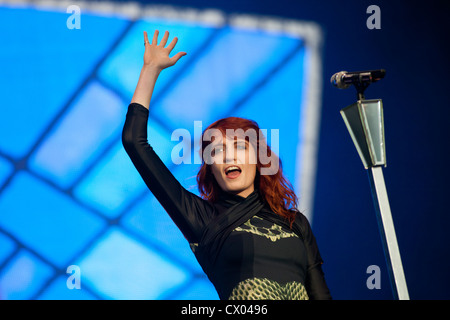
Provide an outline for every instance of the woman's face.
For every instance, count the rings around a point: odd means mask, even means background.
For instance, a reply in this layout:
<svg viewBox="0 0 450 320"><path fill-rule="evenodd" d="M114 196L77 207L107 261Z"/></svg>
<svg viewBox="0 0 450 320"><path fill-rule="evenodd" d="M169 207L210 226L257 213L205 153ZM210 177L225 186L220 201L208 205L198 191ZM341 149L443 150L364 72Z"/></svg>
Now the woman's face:
<svg viewBox="0 0 450 320"><path fill-rule="evenodd" d="M244 139L231 139L226 137L225 141L223 139L218 139L213 142L214 148L212 152L213 162L211 165L212 172L217 182L222 190L241 196L245 198L254 191L254 182L256 174L256 153L254 147Z"/></svg>

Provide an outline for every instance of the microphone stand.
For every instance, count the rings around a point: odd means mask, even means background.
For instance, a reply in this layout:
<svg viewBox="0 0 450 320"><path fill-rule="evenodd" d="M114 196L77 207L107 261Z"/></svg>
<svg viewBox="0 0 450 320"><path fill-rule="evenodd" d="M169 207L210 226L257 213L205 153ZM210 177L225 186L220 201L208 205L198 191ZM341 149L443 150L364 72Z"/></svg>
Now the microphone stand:
<svg viewBox="0 0 450 320"><path fill-rule="evenodd" d="M364 94L365 89L369 86L370 81L364 81L360 75L359 82L354 83L357 90L357 102L341 110L340 112L353 141L364 166L368 173L376 215L381 237L394 299L405 300L409 300L409 296L394 226L384 179L382 166L386 166L386 158L384 128L383 108L381 99L366 100Z"/></svg>

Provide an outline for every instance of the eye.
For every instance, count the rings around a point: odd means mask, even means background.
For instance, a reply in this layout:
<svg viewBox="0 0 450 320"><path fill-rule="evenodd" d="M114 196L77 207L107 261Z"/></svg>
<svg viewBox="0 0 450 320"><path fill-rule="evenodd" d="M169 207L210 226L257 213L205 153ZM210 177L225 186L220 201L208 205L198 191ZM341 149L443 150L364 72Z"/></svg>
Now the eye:
<svg viewBox="0 0 450 320"><path fill-rule="evenodd" d="M236 146L237 149L240 150L245 150L247 149L247 145L244 143L238 143Z"/></svg>
<svg viewBox="0 0 450 320"><path fill-rule="evenodd" d="M216 146L212 151L212 155L213 157L223 152L223 147L221 146Z"/></svg>

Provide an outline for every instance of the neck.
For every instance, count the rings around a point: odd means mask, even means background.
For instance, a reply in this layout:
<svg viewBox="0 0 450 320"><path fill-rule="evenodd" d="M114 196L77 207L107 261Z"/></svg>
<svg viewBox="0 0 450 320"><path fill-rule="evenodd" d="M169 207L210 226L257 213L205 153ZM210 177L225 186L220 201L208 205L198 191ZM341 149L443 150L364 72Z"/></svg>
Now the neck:
<svg viewBox="0 0 450 320"><path fill-rule="evenodd" d="M236 194L236 195L240 196L244 198L246 198L254 191L254 187L252 185L252 187L242 191Z"/></svg>
<svg viewBox="0 0 450 320"><path fill-rule="evenodd" d="M239 192L235 192L223 191L221 192L226 198L226 195L237 200L240 199L244 199L246 198L254 192L255 192L255 189L253 188L249 188L247 189Z"/></svg>

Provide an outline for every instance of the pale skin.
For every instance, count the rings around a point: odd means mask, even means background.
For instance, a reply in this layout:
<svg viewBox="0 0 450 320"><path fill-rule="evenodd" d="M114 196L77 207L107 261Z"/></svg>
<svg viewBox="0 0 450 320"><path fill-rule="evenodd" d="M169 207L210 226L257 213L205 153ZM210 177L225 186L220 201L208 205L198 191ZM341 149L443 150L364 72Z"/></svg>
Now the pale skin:
<svg viewBox="0 0 450 320"><path fill-rule="evenodd" d="M252 144L247 142L243 139L231 139L227 136L224 143L223 138L212 143L217 146L218 144L219 148L215 148L214 157L215 158L211 166L211 170L215 178L222 190L244 197L244 198L251 194L254 190L254 182L256 174L256 153ZM241 172L236 177L231 174L227 174L227 169L237 166Z"/></svg>
<svg viewBox="0 0 450 320"><path fill-rule="evenodd" d="M218 148L215 157L220 157L221 161L214 161L211 165L212 172L219 185L223 190L240 196L245 198L254 191L254 182L256 174L256 166L254 158L256 154L253 146L242 139L231 140L227 137L224 144L223 138L219 141L214 141L214 144L222 145L224 148ZM155 87L155 85L161 71L176 64L180 58L187 54L186 52L179 52L170 58L169 56L178 41L177 36L167 45L169 34L167 30L158 45L158 39L159 31L155 30L151 43L149 42L147 32L144 31L144 41L145 45L144 62L135 91L132 98L131 103L139 103L149 110L151 98ZM237 166L239 170L233 174L227 174L227 168L233 165Z"/></svg>

